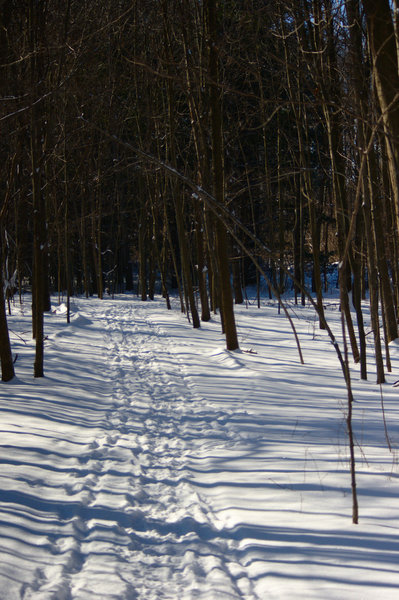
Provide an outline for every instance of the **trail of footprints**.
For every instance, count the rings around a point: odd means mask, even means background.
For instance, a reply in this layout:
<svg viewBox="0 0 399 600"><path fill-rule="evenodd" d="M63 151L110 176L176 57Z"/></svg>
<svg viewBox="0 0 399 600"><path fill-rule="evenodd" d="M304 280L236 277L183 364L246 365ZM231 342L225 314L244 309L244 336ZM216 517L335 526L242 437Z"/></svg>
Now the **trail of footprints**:
<svg viewBox="0 0 399 600"><path fill-rule="evenodd" d="M103 550L107 552L106 573L108 591L104 591L104 599L137 600L160 600L184 598L195 598L208 587L209 593L200 597L256 600L251 583L235 554L236 541L218 533L223 526L191 485L187 468L187 457L192 450L185 440L202 434L201 399L196 398L171 354L167 350L167 339L158 336L146 318L143 310L126 303L124 312L116 316L110 311L105 315L106 323L105 333L108 350L104 368L108 370L113 393L104 424L105 436L92 442L81 461L89 472L65 492L71 497L78 497L79 506L68 524L69 530L52 545L52 552L58 565L58 575L54 578L54 567L47 575L45 569L38 571L35 584L20 597L26 600L87 600L91 592L85 588L84 581L90 581L96 568L90 553L90 545L101 540ZM206 428L213 427L221 444L228 442L229 435L222 427L227 416L218 414L212 423L207 419ZM157 354L169 364L167 373L158 370ZM180 418L187 415L187 405L200 416L196 421ZM104 539L106 530L111 532L108 546ZM116 536L120 544L114 544Z"/></svg>

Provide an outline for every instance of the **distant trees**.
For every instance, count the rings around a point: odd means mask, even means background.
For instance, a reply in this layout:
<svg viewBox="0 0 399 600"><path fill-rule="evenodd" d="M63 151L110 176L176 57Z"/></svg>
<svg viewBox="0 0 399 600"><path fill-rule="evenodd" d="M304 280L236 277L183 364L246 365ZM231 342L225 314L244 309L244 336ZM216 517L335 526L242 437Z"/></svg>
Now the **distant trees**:
<svg viewBox="0 0 399 600"><path fill-rule="evenodd" d="M390 367L388 342L396 338L399 294L398 76L396 23L389 0L305 0L198 2L191 0L117 2L24 0L17 5L6 0L0 4L0 44L2 85L1 124L2 262L5 281L15 272L15 286L32 285L33 323L37 352L35 376L43 375L43 310L49 307L49 291L70 296L77 293L104 295L134 289L143 300L153 297L158 278L168 307L170 289L177 289L182 307L196 328L220 309L228 349L238 348L232 302L241 302L246 284L267 285L278 293L293 285L296 301L305 302L304 285L314 288L320 326L325 327L324 292L329 264L339 262L340 298L354 360L360 364L361 377L367 378L366 322L361 305L368 289L378 382Z"/></svg>

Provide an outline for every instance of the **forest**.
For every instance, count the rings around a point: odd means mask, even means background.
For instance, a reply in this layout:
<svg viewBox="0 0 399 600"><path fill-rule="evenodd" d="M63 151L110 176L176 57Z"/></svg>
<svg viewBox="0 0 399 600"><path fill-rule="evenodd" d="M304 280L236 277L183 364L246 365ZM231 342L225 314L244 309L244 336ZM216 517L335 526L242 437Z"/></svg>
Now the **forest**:
<svg viewBox="0 0 399 600"><path fill-rule="evenodd" d="M233 305L243 303L246 286L266 284L270 295L282 300L285 290L294 290L296 303L313 302L321 329L329 328L322 304L330 271L337 269L342 320L348 339L350 359L359 364L360 376L366 380L368 360L377 363L377 383L383 383L390 368L389 343L398 337L399 271L399 93L397 1L379 0L89 0L4 0L0 2L1 103L0 114L1 224L0 337L2 380L14 378L14 364L6 322L13 300L32 290L32 329L36 344L34 377L44 376L44 342L43 313L49 309L50 294L74 295L99 296L133 290L145 301L159 291L170 308L169 294L175 293L194 328L209 320L214 311L220 311L228 350L238 349ZM366 337L361 303L367 298L370 304L374 353L366 357Z"/></svg>

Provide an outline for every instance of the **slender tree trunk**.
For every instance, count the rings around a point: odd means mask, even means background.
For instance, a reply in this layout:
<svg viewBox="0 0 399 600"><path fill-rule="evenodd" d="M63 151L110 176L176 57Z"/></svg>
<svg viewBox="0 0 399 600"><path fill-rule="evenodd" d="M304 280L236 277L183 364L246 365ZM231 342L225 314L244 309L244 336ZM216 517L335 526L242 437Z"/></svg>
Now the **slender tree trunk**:
<svg viewBox="0 0 399 600"><path fill-rule="evenodd" d="M64 200L65 204L65 212L64 219L65 217L64 228L64 245L65 267L65 273L67 301L67 313L66 315L67 323L70 323L70 308L71 286L71 267L69 259L69 225L68 202L67 191L65 188L65 196Z"/></svg>
<svg viewBox="0 0 399 600"><path fill-rule="evenodd" d="M372 228L370 203L368 190L364 189L363 211L365 223L365 227L368 245L368 266L369 280L370 302L370 308L371 324L374 336L375 358L377 370L377 384L385 383L385 378L382 354L379 315L379 295L378 274Z"/></svg>
<svg viewBox="0 0 399 600"><path fill-rule="evenodd" d="M398 56L391 8L389 0L362 0L367 22L367 28L373 64L374 81L385 127L386 146L392 191L395 199L396 222L399 227L399 83Z"/></svg>
<svg viewBox="0 0 399 600"><path fill-rule="evenodd" d="M139 292L142 301L147 301L147 261L146 242L147 232L146 211L146 207L144 203L140 212L140 217L138 237L139 266Z"/></svg>
<svg viewBox="0 0 399 600"><path fill-rule="evenodd" d="M222 116L222 104L221 89L219 83L217 39L217 3L213 0L206 0L205 3L209 38L208 42L209 58L209 78L211 117L211 127L214 195L219 205L224 205L224 176L223 153ZM228 252L227 234L222 220L218 218L215 223L216 239L216 245L219 275L221 300L221 310L224 329L226 337L226 346L228 350L235 350L239 347L234 315L233 300L230 279Z"/></svg>
<svg viewBox="0 0 399 600"><path fill-rule="evenodd" d="M170 300L167 286L166 277L165 262L162 258L158 243L159 229L159 221L156 209L155 202L156 192L150 195L151 208L153 231L153 242L154 246L155 258L159 268L160 272L162 290L162 294L165 299L168 310L172 309L171 308ZM160 185L159 178L156 178L156 186ZM147 180L147 186L149 183Z"/></svg>
<svg viewBox="0 0 399 600"><path fill-rule="evenodd" d="M204 242L204 237L203 233L204 225L200 208L197 201L195 205L196 225L196 240L198 273L199 291L201 303L201 321L205 322L210 320L210 314L209 305L206 282L207 276L207 271L205 263Z"/></svg>
<svg viewBox="0 0 399 600"><path fill-rule="evenodd" d="M183 288L185 292L185 296L191 313L193 328L200 328L200 320L195 300L191 270L190 265L190 257L189 248L186 237L186 230L184 222L183 199L183 189L176 182L171 180L170 183L175 210L175 216L178 235L181 262L183 278ZM175 117L173 108L174 104L173 88L169 81L168 88L168 113L170 129L170 138L169 151L171 164L176 168L177 162L176 158L175 121Z"/></svg>
<svg viewBox="0 0 399 600"><path fill-rule="evenodd" d="M207 189L209 181L209 153L206 147L206 134L204 130L207 113L203 105L201 92L197 88L195 96L194 84L192 80L191 55L187 40L187 31L185 26L182 26L182 36L185 58L185 70L189 112L190 110L191 124L197 159L198 165L198 185ZM204 216L201 212L198 199L194 199L195 229L197 260L198 282L199 293L201 305L201 321L205 322L210 320L210 311L207 291L204 246ZM202 75L202 67L200 58L199 56L200 70L199 78L201 81ZM195 26L200 26L197 22Z"/></svg>
<svg viewBox="0 0 399 600"><path fill-rule="evenodd" d="M167 212L167 205L164 197L164 217L165 229L166 237L168 242L173 265L174 274L176 278L177 287L179 296L181 310L182 314L186 312L184 304L182 285L178 267L177 258L172 239L169 220Z"/></svg>
<svg viewBox="0 0 399 600"><path fill-rule="evenodd" d="M42 223L44 219L43 202L41 187L40 169L38 156L40 144L39 134L35 120L35 116L33 116L31 126L31 153L32 175L33 217L33 259L34 263L33 278L32 302L33 310L33 325L34 335L36 342L36 348L34 366L34 377L44 377L44 321L43 316L44 304L43 300L44 296L44 241L42 237Z"/></svg>
<svg viewBox="0 0 399 600"><path fill-rule="evenodd" d="M2 246L2 240L0 240L0 357L2 376L2 381L9 381L15 377L11 348L5 307L4 288L3 269ZM2 230L2 224L1 226L1 232Z"/></svg>
<svg viewBox="0 0 399 600"><path fill-rule="evenodd" d="M33 332L36 344L34 367L34 377L44 377L44 325L43 318L45 286L44 281L45 274L44 269L44 255L46 247L45 234L46 218L42 186L43 130L42 105L36 105L31 108L30 131L31 182L32 190L33 218L33 274L32 297L32 320ZM43 93L43 49L42 45L44 40L44 8L42 3L37 4L30 0L29 7L29 30L31 54L30 63L31 86L36 100L40 98Z"/></svg>

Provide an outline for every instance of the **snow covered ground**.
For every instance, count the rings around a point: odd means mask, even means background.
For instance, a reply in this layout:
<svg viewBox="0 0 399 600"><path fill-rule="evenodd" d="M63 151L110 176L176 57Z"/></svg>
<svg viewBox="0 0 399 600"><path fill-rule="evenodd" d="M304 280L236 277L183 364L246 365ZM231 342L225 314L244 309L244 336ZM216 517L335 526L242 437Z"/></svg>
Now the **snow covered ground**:
<svg viewBox="0 0 399 600"><path fill-rule="evenodd" d="M372 373L369 382L361 382L354 368L355 422L360 524L351 524L351 501L345 416L346 393L337 359L325 333L319 331L311 308L293 308L306 364L301 366L288 322L273 303L266 302L260 311L253 304L236 308L241 352L226 352L217 317L196 332L176 308L168 312L161 300L144 303L129 295L109 299L74 299L72 324L67 325L61 306L45 316L46 350L45 379L33 380L33 347L30 337L30 302L15 306L9 320L14 353L18 352L16 381L0 384L0 599L71 600L161 600L366 599L399 598L399 487L398 483L399 389L390 385L399 378L399 346L392 345L393 371L382 388L391 452L388 448L382 415L380 390ZM340 331L336 302L331 300L327 317Z"/></svg>

